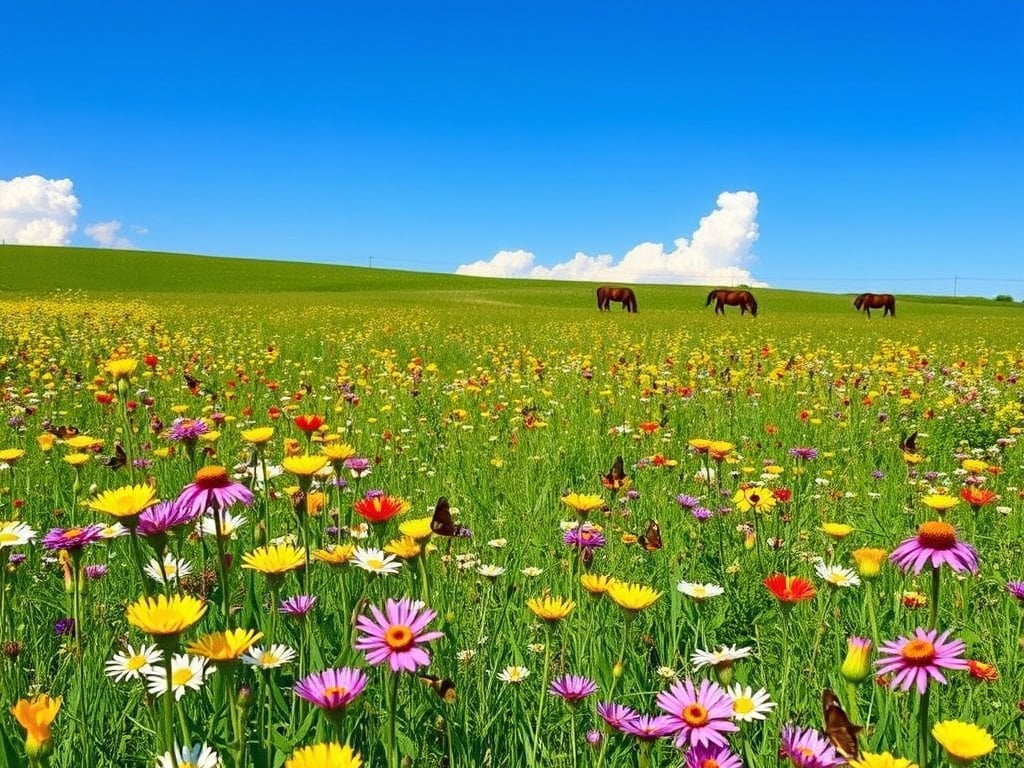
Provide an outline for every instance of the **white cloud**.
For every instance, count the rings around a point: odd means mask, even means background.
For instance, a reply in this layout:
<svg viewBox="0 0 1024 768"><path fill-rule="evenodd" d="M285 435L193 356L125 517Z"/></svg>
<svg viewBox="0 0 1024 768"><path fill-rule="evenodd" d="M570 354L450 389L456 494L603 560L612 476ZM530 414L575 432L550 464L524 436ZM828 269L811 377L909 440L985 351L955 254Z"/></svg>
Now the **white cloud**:
<svg viewBox="0 0 1024 768"><path fill-rule="evenodd" d="M40 245L64 245L68 243L70 235L75 229L79 202L73 191L73 182L69 179L46 179L39 175L28 175L0 181L0 238L6 243Z"/></svg>
<svg viewBox="0 0 1024 768"><path fill-rule="evenodd" d="M592 256L579 252L571 260L548 267L536 264L534 253L525 250L500 251L492 258L458 266L456 273L464 275L542 278L585 281L612 281L638 283L712 284L765 286L756 280L747 267L755 260L751 250L758 237L757 213L758 197L753 191L722 192L718 197L715 210L702 218L690 241L683 237L676 239L672 250L666 250L662 243L644 242L632 248L617 263L609 253Z"/></svg>
<svg viewBox="0 0 1024 768"><path fill-rule="evenodd" d="M112 220L105 222L98 222L85 227L85 233L99 245L103 247L112 248L130 249L136 247L130 240L118 234L122 226L121 221Z"/></svg>

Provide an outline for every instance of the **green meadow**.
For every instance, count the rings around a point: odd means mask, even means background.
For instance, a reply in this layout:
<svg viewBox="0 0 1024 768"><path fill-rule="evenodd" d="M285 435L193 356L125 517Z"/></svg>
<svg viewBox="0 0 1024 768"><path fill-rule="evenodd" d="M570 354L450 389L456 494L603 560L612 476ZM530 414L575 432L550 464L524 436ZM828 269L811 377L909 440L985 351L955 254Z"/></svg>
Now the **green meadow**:
<svg viewBox="0 0 1024 768"><path fill-rule="evenodd" d="M44 708L34 733L16 714L0 716L0 764L63 766L469 766L684 766L706 768L851 765L866 768L919 765L1019 766L1024 672L1020 648L1024 594L1020 556L1024 417L1022 305L985 299L897 295L896 318L856 313L852 296L757 288L758 317L704 306L709 287L635 285L640 312L597 311L594 284L478 278L299 263L91 249L2 246L0 252L0 686L2 710ZM394 671L357 647L373 609L404 598L432 614L413 670ZM133 532L139 510L214 480L244 489L159 536ZM154 615L131 607L159 597L196 600L203 608L171 634L154 632ZM322 683L319 702L295 694L295 683L333 668L364 676L365 688ZM875 548L889 555L911 540L936 557L920 564L889 556L875 573L855 552ZM109 665L148 647L163 653L116 678ZM241 655L280 646L292 656L279 666ZM317 598L309 613L280 612L280 602L303 594ZM780 594L765 583L779 573L810 589ZM105 529L81 546L58 546L100 523ZM393 632L383 641L394 658L412 647ZM920 689L892 669L934 673ZM821 704L825 690L836 692L842 717ZM593 684L567 694L567 674ZM871 642L859 656L850 652L852 637ZM438 517L441 497L451 505L451 523ZM607 715L610 703L629 708L619 719ZM41 695L62 698L46 715Z"/></svg>

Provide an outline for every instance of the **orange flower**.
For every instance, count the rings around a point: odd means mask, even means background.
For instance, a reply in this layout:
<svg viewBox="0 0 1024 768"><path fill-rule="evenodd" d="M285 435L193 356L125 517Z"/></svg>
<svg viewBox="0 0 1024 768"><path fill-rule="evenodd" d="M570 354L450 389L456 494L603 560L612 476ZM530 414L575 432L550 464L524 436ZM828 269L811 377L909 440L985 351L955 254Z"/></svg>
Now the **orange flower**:
<svg viewBox="0 0 1024 768"><path fill-rule="evenodd" d="M373 523L383 523L395 516L408 511L411 507L409 502L399 497L392 497L385 494L374 494L358 500L353 505L353 509L365 519Z"/></svg>
<svg viewBox="0 0 1024 768"><path fill-rule="evenodd" d="M816 593L813 584L803 578L795 576L789 576L779 573L775 573L764 579L763 584L779 600L784 603L794 603L812 599Z"/></svg>
<svg viewBox="0 0 1024 768"><path fill-rule="evenodd" d="M299 415L294 418L294 423L299 429L308 434L315 432L324 424L324 420L321 416L314 414L306 414L304 415Z"/></svg>
<svg viewBox="0 0 1024 768"><path fill-rule="evenodd" d="M974 660L968 660L967 663L969 673L973 678L989 682L993 682L999 680L999 673L997 669L994 665L985 662Z"/></svg>
<svg viewBox="0 0 1024 768"><path fill-rule="evenodd" d="M651 434L657 431L660 427L659 423L654 421L645 421L638 424L638 429L645 434Z"/></svg>
<svg viewBox="0 0 1024 768"><path fill-rule="evenodd" d="M967 503L976 511L989 502L993 501L997 498L997 494L991 490L974 486L966 486L960 492L960 498Z"/></svg>

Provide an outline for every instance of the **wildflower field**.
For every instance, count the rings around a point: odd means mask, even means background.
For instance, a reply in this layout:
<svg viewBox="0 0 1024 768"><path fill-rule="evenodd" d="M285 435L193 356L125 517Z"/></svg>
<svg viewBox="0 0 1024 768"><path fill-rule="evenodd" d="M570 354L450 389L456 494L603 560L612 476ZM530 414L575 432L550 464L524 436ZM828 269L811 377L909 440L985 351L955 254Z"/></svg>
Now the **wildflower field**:
<svg viewBox="0 0 1024 768"><path fill-rule="evenodd" d="M982 300L899 297L896 318L858 315L849 296L758 290L758 318L705 308L706 287L636 286L640 313L599 312L589 284L490 280L309 265L5 246L0 261L0 765L251 767L417 766L773 768L783 766L878 768L1021 764L1024 458L1023 306Z"/></svg>

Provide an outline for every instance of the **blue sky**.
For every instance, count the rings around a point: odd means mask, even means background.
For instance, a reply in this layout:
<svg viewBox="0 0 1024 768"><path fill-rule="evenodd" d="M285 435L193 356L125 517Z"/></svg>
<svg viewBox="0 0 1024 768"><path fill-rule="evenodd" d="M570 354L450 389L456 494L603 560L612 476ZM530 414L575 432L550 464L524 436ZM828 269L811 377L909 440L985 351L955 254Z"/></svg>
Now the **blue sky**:
<svg viewBox="0 0 1024 768"><path fill-rule="evenodd" d="M1 8L4 119L0 120L0 236L7 242L50 242L454 272L699 284L737 282L833 292L878 291L1024 297L1022 214L1024 199L1024 4L1016 1L963 3L567 2L193 3L15 2Z"/></svg>

